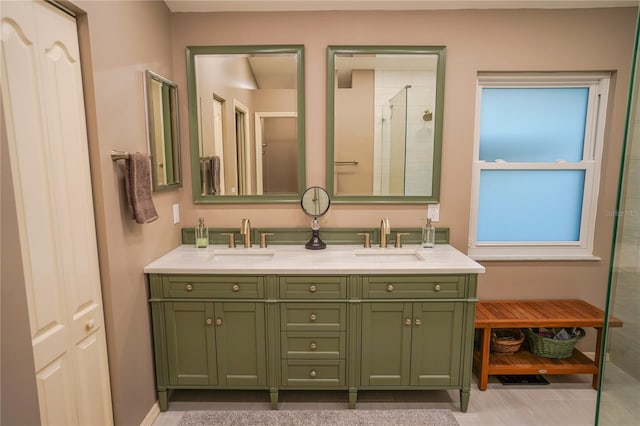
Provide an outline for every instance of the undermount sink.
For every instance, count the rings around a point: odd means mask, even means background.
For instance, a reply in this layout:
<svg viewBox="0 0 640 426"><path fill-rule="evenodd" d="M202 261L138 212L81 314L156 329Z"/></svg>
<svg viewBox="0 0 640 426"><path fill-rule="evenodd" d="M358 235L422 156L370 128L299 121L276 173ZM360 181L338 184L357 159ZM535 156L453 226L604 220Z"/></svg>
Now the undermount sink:
<svg viewBox="0 0 640 426"><path fill-rule="evenodd" d="M354 254L355 254L359 261L391 262L423 261L424 261L424 258L417 250L413 249L383 248L372 248L370 249L363 249L355 250Z"/></svg>
<svg viewBox="0 0 640 426"><path fill-rule="evenodd" d="M219 249L215 250L211 260L223 262L255 262L268 261L272 260L275 254L275 250L242 248L236 248L234 249Z"/></svg>

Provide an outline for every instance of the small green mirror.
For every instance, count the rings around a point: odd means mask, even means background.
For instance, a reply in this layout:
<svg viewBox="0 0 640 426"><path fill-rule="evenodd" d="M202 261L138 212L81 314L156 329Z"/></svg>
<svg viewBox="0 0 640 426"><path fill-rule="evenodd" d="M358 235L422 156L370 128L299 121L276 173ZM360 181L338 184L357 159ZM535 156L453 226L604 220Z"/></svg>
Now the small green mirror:
<svg viewBox="0 0 640 426"><path fill-rule="evenodd" d="M166 190L182 186L181 175L179 140L177 92L177 87L174 83L150 70L145 70L147 110L147 118L149 142L152 159L152 179L154 191Z"/></svg>

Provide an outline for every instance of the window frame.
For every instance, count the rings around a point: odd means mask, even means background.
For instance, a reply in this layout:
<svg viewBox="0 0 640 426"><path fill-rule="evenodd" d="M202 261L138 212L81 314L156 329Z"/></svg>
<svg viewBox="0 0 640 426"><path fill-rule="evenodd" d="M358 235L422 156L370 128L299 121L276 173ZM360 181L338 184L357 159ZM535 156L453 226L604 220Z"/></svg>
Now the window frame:
<svg viewBox="0 0 640 426"><path fill-rule="evenodd" d="M611 77L609 73L563 73L548 72L544 73L479 73L477 77L475 115L470 216L468 250L468 255L476 260L601 260L593 252L593 247L599 188L609 86ZM480 130L483 88L566 88L568 87L585 87L589 89L582 160L578 162L513 162L499 161L487 162L479 159L480 147ZM477 242L480 186L480 178L482 170L585 170L584 181L583 200L578 241L556 241L542 242L538 241L484 242Z"/></svg>

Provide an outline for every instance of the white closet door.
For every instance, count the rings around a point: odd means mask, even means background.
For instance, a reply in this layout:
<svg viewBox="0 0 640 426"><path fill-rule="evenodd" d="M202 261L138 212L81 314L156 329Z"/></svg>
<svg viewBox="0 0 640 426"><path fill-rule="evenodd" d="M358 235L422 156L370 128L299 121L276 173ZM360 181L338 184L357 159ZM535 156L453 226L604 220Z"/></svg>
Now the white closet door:
<svg viewBox="0 0 640 426"><path fill-rule="evenodd" d="M44 2L3 2L2 17L2 98L6 118L11 165L16 197L20 236L41 415L43 424L88 425L112 424L111 401L96 242L83 97L76 24L74 18Z"/></svg>

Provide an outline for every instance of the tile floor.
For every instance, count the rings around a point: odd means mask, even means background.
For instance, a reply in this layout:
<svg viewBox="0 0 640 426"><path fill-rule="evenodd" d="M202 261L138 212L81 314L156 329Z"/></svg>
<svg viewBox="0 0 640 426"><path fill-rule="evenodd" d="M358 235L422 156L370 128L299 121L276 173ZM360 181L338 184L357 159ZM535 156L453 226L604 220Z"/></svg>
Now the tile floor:
<svg viewBox="0 0 640 426"><path fill-rule="evenodd" d="M597 392L591 388L591 375L567 375L563 376L547 376L550 385L503 385L492 376L487 391L479 391L474 381L468 410L465 414L459 411L458 391L360 391L358 397L358 409L449 408L461 426L498 426L502 425L517 426L572 426L589 426L594 424L596 396ZM232 409L269 410L268 395L266 391L176 391L170 402L168 411L160 414L152 426L176 426L185 411L206 409L211 410ZM334 391L280 391L280 409L347 409L347 393ZM624 418L624 414L615 421L617 426L634 426L639 424L634 414Z"/></svg>

